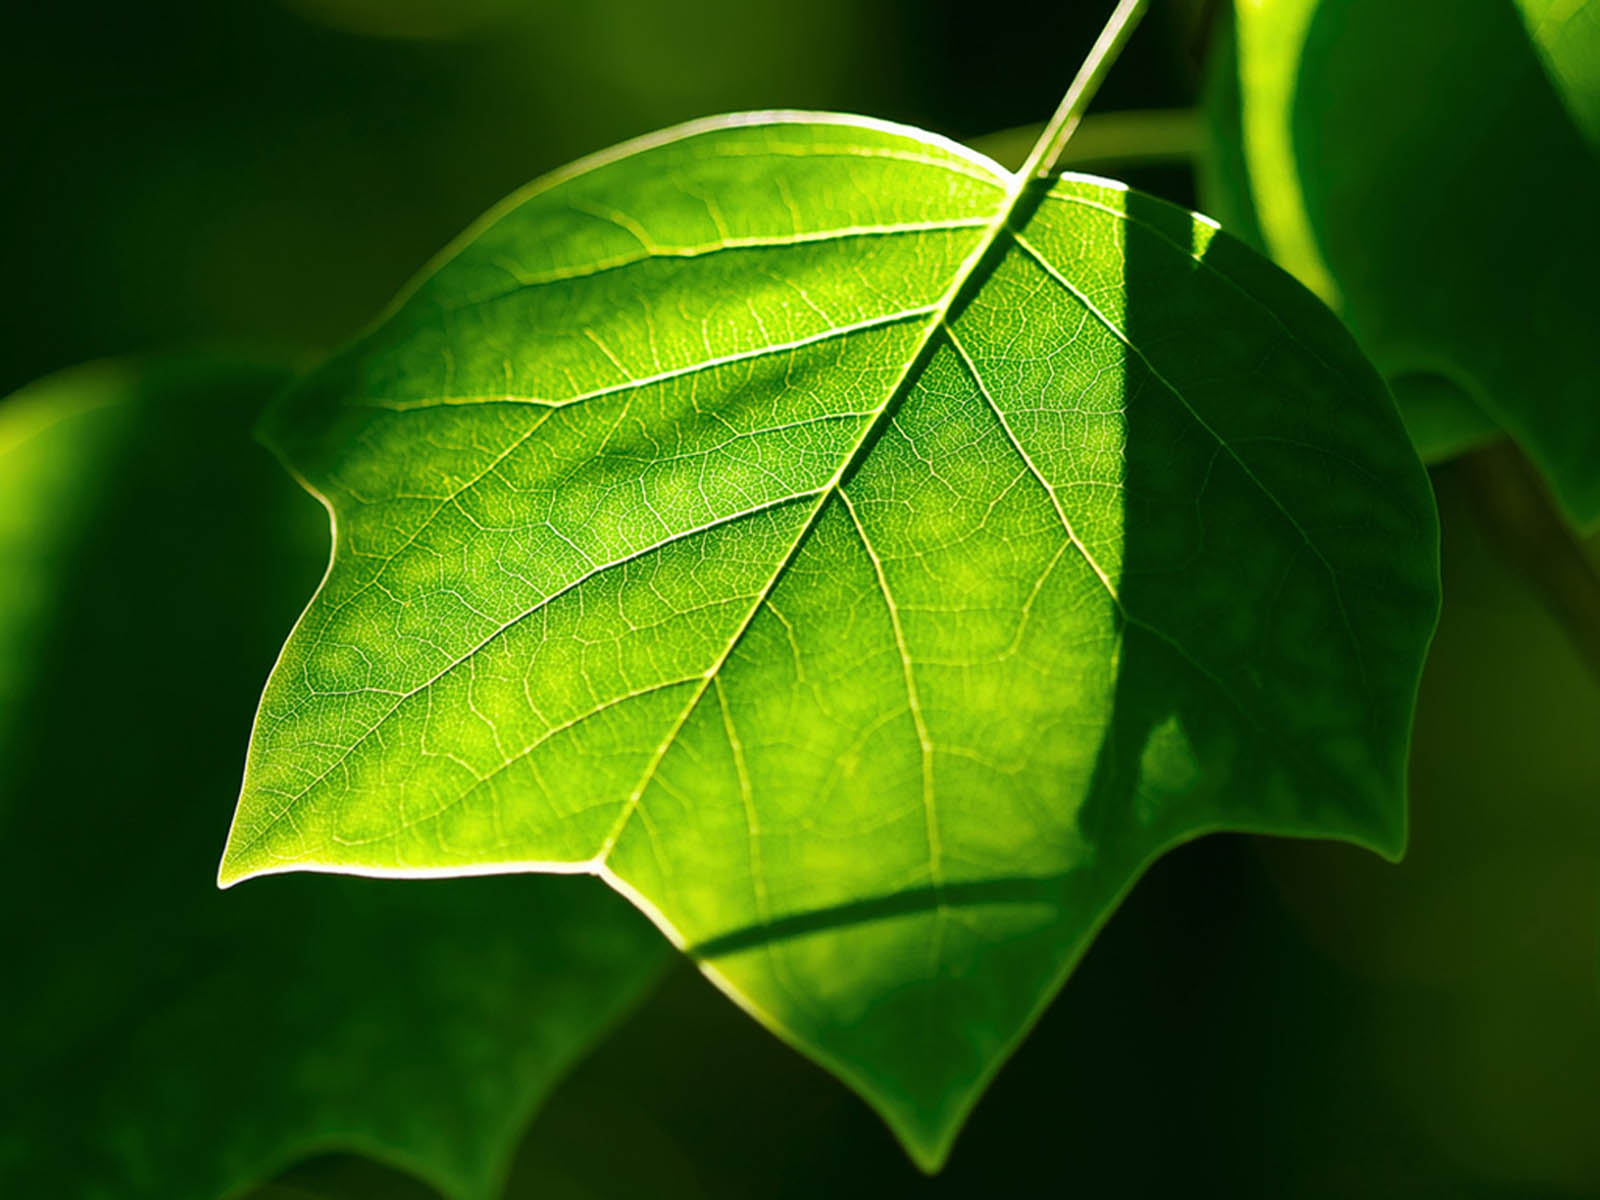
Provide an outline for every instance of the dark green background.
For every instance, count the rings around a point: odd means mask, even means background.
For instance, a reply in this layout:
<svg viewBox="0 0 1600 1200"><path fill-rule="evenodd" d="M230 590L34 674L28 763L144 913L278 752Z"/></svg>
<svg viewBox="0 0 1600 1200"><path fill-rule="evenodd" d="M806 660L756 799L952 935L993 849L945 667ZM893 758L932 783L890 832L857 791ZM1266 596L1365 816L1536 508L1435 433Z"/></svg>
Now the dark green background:
<svg viewBox="0 0 1600 1200"><path fill-rule="evenodd" d="M1090 1195L1561 1196L1600 1194L1600 1014L1594 966L1600 905L1600 692L1530 596L1479 538L1459 480L1448 467L1438 475L1445 526L1445 614L1424 686L1416 738L1412 853L1399 869L1347 848L1212 838L1169 858L1141 885L979 1109L942 1177L922 1181L875 1119L839 1085L780 1046L685 968L557 1092L525 1142L511 1189L515 1196L1005 1194L1026 1188ZM219 339L309 357L352 334L435 251L491 202L538 173L626 137L710 112L757 107L829 107L903 120L963 138L1045 117L1111 4L950 2L549 0L231 0L225 3L95 1L11 6L0 39L5 287L0 299L0 392L82 358ZM1190 104L1195 94L1205 1L1156 6L1100 97L1100 109ZM273 1186L275 1196L408 1197L415 1185L353 1160L308 1163ZM1194 202L1186 171L1140 172L1133 181L1179 202Z"/></svg>

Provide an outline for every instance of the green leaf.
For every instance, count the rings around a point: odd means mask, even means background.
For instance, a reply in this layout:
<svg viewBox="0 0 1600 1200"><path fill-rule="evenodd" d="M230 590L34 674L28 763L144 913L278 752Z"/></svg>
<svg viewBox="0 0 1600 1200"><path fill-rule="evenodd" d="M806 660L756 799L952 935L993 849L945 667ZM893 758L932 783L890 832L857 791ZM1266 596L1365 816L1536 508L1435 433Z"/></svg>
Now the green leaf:
<svg viewBox="0 0 1600 1200"><path fill-rule="evenodd" d="M262 673L326 556L326 520L247 435L253 411L283 380L282 372L224 361L175 359L84 368L53 377L0 404L0 893L9 917L0 1100L0 1195L211 1200L313 1151L348 1147L404 1167L458 1200L488 1200L533 1107L571 1064L648 986L663 958L651 927L603 889L565 880L474 880L416 889L351 880L300 880L237 894L217 893L209 869Z"/></svg>
<svg viewBox="0 0 1600 1200"><path fill-rule="evenodd" d="M1569 516L1582 526L1600 519L1600 395L1593 370L1594 281L1600 274L1600 153L1600 5L1562 0L1417 0L1400 21L1386 0L1278 0L1237 6L1232 37L1219 36L1209 92L1211 143L1202 189L1208 207L1335 306L1379 368L1392 379L1426 375L1446 378L1466 395L1448 426L1437 405L1416 419L1435 439L1422 450L1442 454L1475 440L1486 420L1510 433L1547 476Z"/></svg>
<svg viewBox="0 0 1600 1200"><path fill-rule="evenodd" d="M220 880L294 869L410 876L513 869L596 872L632 898L741 1005L865 1095L925 1167L938 1165L965 1114L1143 867L1173 844L1218 828L1336 836L1397 855L1404 840L1403 767L1414 687L1436 609L1435 519L1427 483L1381 382L1334 319L1290 279L1192 214L1087 176L1025 187L985 159L930 135L855 118L771 113L695 124L598 156L514 196L363 339L287 393L266 424L270 441L337 515L336 561L268 682Z"/></svg>
<svg viewBox="0 0 1600 1200"><path fill-rule="evenodd" d="M1397 375L1389 382L1409 434L1424 463L1439 463L1492 442L1502 435L1499 426L1473 402L1465 389L1439 373L1420 372Z"/></svg>
<svg viewBox="0 0 1600 1200"><path fill-rule="evenodd" d="M1593 0L1515 0L1515 5L1534 45L1561 99L1591 144L1600 145L1600 5Z"/></svg>

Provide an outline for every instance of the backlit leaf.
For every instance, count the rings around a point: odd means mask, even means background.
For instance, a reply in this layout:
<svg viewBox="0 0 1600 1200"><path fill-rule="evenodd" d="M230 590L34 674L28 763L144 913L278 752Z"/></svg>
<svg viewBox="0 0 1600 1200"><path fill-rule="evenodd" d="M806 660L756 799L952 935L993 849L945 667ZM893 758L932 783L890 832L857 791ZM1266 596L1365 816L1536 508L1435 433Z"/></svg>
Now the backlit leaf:
<svg viewBox="0 0 1600 1200"><path fill-rule="evenodd" d="M513 869L596 872L632 898L740 1004L866 1095L925 1166L941 1161L963 1116L1145 865L1175 843L1220 828L1341 837L1396 855L1404 842L1403 767L1414 687L1436 609L1435 520L1426 481L1382 383L1335 320L1292 280L1194 215L1088 176L1024 186L990 162L930 135L858 119L779 114L700 123L597 157L515 196L365 337L285 395L266 435L337 516L336 561L267 685L221 881L293 869L412 876Z"/></svg>

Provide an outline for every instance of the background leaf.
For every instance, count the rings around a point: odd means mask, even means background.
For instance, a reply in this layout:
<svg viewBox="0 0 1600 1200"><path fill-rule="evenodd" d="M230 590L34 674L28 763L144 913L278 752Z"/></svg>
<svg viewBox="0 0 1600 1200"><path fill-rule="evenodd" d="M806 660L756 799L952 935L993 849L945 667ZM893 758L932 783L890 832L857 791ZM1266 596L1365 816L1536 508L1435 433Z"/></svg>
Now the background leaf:
<svg viewBox="0 0 1600 1200"><path fill-rule="evenodd" d="M1238 6L1231 32L1218 35L1209 96L1213 141L1202 197L1228 228L1254 241L1331 303L1389 378L1440 377L1466 393L1446 424L1436 387L1423 394L1430 406L1413 417L1425 451L1446 454L1475 441L1485 416L1511 434L1544 471L1568 514L1582 526L1600 519L1600 397L1592 355L1594 281L1600 274L1600 158L1593 139L1600 96L1600 28L1596 5L1523 0L1416 0L1401 19L1384 0L1279 0Z"/></svg>
<svg viewBox="0 0 1600 1200"><path fill-rule="evenodd" d="M1515 5L1562 101L1592 144L1600 145L1600 5L1591 0L1515 0Z"/></svg>
<svg viewBox="0 0 1600 1200"><path fill-rule="evenodd" d="M455 1198L491 1197L530 1112L566 1068L647 988L664 957L649 926L603 889L563 880L473 880L422 888L306 878L245 893L218 893L210 871L261 673L324 560L326 519L248 438L250 417L284 377L282 371L210 358L92 366L53 377L0 404L0 887L8 914L0 1088L0 1192L17 1196L217 1197L315 1150L346 1146L404 1166Z"/></svg>
<svg viewBox="0 0 1600 1200"><path fill-rule="evenodd" d="M942 140L857 119L789 117L711 122L598 157L516 196L376 329L286 397L268 426L280 451L338 513L337 564L286 649L265 697L222 880L293 869L416 875L517 867L600 872L641 905L740 1002L867 1095L925 1165L938 1164L976 1096L1146 863L1173 844L1219 827L1345 837L1394 855L1403 843L1402 770L1411 702L1437 602L1434 517L1427 485L1381 384L1328 313L1279 272L1189 214L1098 180L1073 178L1017 198L1005 174Z"/></svg>
<svg viewBox="0 0 1600 1200"><path fill-rule="evenodd" d="M1496 440L1501 436L1501 429L1470 397L1467 391L1444 375L1428 372L1398 374L1388 381L1410 436L1424 463L1439 463Z"/></svg>

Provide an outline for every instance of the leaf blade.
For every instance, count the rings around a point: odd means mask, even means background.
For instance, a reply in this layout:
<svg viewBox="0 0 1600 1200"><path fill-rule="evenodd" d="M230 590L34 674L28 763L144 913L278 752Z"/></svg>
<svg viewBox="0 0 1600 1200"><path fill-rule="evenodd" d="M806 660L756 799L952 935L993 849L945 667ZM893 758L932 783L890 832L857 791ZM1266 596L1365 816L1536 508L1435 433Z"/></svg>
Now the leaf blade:
<svg viewBox="0 0 1600 1200"><path fill-rule="evenodd" d="M311 711L330 751L291 754L309 736L258 727L251 770L280 772L274 791L304 797L291 829L247 779L232 878L268 865L381 873L552 864L598 872L642 908L734 998L867 1095L926 1168L940 1163L964 1115L1139 871L1167 846L1219 827L1346 837L1394 855L1403 843L1403 753L1418 670L1437 604L1435 527L1429 491L1385 390L1337 324L1295 285L1195 217L1088 176L1025 188L924 134L794 116L776 124L696 127L667 159L608 157L589 187L622 195L674 181L681 198L631 208L539 188L419 287L395 315L291 398L275 421L286 456L330 497L352 547L381 562L396 593L366 629L314 623L269 686L267 712ZM575 261L535 268L596 296L570 295L537 322L520 309L491 332L445 336L448 293L484 295L485 265L517 239ZM607 213L601 257L642 245L702 245L707 214L759 246L595 273L552 247L574 211ZM326 724L304 673L361 684L366 667L320 651L328 643L384 650L361 721ZM351 408L415 368L412 391L435 398L462 371L485 404L403 411ZM889 240L793 239L811 203L815 228L938 224ZM848 127L870 153L785 157L733 175L769 145L836 145ZM351 561L319 605L350 604L366 568ZM459 522L423 527L469 493L462 484L491 488ZM356 761L345 756L395 704L410 705ZM504 396L584 400L537 411ZM477 385L497 369L510 382L499 394ZM785 263L764 258L786 227ZM441 641L412 660L406 639Z"/></svg>

